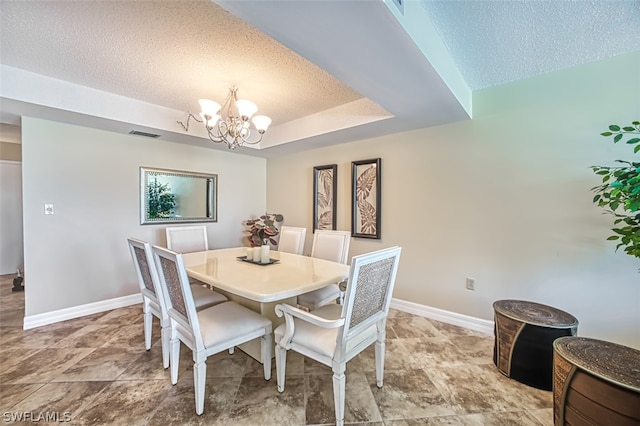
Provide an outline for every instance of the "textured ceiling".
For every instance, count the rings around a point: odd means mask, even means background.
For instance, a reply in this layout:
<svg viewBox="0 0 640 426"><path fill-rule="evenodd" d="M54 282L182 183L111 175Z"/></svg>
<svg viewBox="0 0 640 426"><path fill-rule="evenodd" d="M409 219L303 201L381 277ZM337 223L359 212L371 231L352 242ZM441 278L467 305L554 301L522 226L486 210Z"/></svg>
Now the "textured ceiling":
<svg viewBox="0 0 640 426"><path fill-rule="evenodd" d="M184 1L172 0L0 1L0 63L3 67L0 122L18 124L20 115L32 115L126 133L134 126L177 142L212 145L196 131L183 132L175 120L186 118L186 111L198 112L197 99L204 97L223 102L230 86L237 86L239 97L251 99L274 121L260 148L304 149L468 119L468 102L451 87L451 76L440 75L438 66L427 58L430 45L444 45L445 54L457 68L467 91L498 85L640 49L640 1L471 1L417 0L404 2L405 17L400 18L391 2L380 0L305 1L259 0L206 0ZM102 115L101 103L114 100L88 88L127 97L113 101L117 111ZM52 80L36 79L25 71L75 84L64 86ZM404 28L403 20L419 23L417 33Z"/></svg>
<svg viewBox="0 0 640 426"><path fill-rule="evenodd" d="M2 63L82 85L180 110L199 112L197 100L204 97L223 102L231 86L238 86L238 97L252 99L260 108L259 113L271 116L275 125L360 99L361 95L352 90L315 65L240 20L210 1L2 1Z"/></svg>
<svg viewBox="0 0 640 426"><path fill-rule="evenodd" d="M421 5L426 11L468 84L472 90L494 86L599 60L640 49L640 0L606 1L531 0L527 1L466 1L420 0Z"/></svg>

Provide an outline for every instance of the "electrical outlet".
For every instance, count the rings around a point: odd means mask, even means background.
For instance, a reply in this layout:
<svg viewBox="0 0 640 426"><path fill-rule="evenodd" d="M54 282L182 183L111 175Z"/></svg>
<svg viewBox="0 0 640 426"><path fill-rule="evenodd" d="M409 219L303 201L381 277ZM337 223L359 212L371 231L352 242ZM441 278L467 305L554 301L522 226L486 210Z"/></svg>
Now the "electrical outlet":
<svg viewBox="0 0 640 426"><path fill-rule="evenodd" d="M466 280L466 289L471 290L475 290L475 280L472 278L467 277Z"/></svg>

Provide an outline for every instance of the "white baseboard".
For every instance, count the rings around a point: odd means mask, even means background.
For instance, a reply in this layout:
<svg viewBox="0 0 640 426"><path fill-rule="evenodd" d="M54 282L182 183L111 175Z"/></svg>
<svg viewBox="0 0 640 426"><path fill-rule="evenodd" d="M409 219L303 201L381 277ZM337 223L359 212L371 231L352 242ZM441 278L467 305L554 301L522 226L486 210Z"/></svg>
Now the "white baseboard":
<svg viewBox="0 0 640 426"><path fill-rule="evenodd" d="M23 327L25 330L106 311L122 307L138 304L142 302L140 293L88 304L25 317ZM464 315L427 306L405 301L393 298L391 304L391 308L465 328L492 335L494 331L494 322Z"/></svg>
<svg viewBox="0 0 640 426"><path fill-rule="evenodd" d="M401 300L393 298L390 307L401 311L413 314L473 330L486 334L493 335L494 331L494 322L464 315L427 306Z"/></svg>
<svg viewBox="0 0 640 426"><path fill-rule="evenodd" d="M30 329L67 320L81 317L114 309L142 303L142 298L140 293L130 295L102 301L63 309L36 315L25 316L23 326L24 330Z"/></svg>

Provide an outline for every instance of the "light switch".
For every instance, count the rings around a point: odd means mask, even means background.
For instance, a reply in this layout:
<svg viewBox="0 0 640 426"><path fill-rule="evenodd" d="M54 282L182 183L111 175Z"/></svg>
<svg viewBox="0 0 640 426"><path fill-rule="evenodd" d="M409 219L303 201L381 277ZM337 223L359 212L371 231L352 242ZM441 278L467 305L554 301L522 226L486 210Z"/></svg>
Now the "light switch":
<svg viewBox="0 0 640 426"><path fill-rule="evenodd" d="M54 213L54 204L45 204L44 207L44 214L47 215L53 215Z"/></svg>

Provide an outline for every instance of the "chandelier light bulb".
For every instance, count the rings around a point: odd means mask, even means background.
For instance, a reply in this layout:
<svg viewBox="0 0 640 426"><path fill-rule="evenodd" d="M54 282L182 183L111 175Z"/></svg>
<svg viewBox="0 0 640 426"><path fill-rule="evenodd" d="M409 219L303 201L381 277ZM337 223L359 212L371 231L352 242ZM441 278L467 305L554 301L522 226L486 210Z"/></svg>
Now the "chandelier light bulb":
<svg viewBox="0 0 640 426"><path fill-rule="evenodd" d="M262 115L258 115L260 116L256 116L251 120L258 131L258 132L263 133L267 130L272 121L269 117Z"/></svg>
<svg viewBox="0 0 640 426"><path fill-rule="evenodd" d="M245 116L247 119L251 118L258 108L256 104L248 100L241 99L236 101L236 105L238 110L239 115L244 119Z"/></svg>
<svg viewBox="0 0 640 426"><path fill-rule="evenodd" d="M211 100L205 99L201 99L197 102L199 102L201 109L201 115L213 117L220 111L221 105Z"/></svg>

